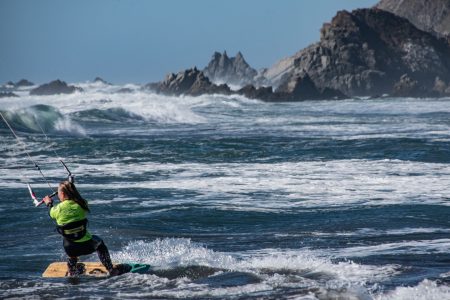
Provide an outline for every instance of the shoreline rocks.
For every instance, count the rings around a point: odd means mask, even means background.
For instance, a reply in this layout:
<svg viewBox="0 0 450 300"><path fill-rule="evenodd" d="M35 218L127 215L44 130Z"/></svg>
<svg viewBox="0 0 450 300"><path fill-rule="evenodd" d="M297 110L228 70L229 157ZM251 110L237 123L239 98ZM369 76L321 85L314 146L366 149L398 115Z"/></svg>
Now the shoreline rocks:
<svg viewBox="0 0 450 300"><path fill-rule="evenodd" d="M21 79L21 80L15 83L14 86L17 87L25 87L34 86L34 83L31 82L25 79Z"/></svg>
<svg viewBox="0 0 450 300"><path fill-rule="evenodd" d="M241 52L238 52L236 56L229 58L225 50L222 55L216 51L213 55L211 60L208 64L203 70L204 75L209 78L211 82L216 83L223 83L240 86L244 86L250 84L254 84L254 79L258 73L255 69L251 68L249 64L245 60Z"/></svg>
<svg viewBox="0 0 450 300"><path fill-rule="evenodd" d="M271 81L279 88L289 86L297 78L307 74L319 90L330 89L339 91L344 94L351 96L373 96L383 94L400 94L413 97L434 96L447 96L447 89L439 89L445 93L438 93L434 86L437 77L447 85L450 81L450 46L444 39L440 39L429 33L419 30L407 20L384 10L374 8L370 9L359 9L352 12L341 11L328 23L322 27L320 41L300 51L290 58L281 61L271 69L266 70L267 75L273 75L267 79ZM416 87L412 88L413 81ZM406 78L412 79L406 82Z"/></svg>
<svg viewBox="0 0 450 300"><path fill-rule="evenodd" d="M20 97L16 94L11 92L7 92L1 91L0 94L0 98L15 97Z"/></svg>
<svg viewBox="0 0 450 300"><path fill-rule="evenodd" d="M147 84L145 88L155 91L155 92L167 95L174 95L178 96L183 94L185 95L198 96L204 94L211 94L218 93L227 95L231 93L230 88L226 84L218 85L213 84L204 74L195 67L192 69L187 69L176 74L172 73L166 76L164 80L160 82Z"/></svg>
<svg viewBox="0 0 450 300"><path fill-rule="evenodd" d="M7 88L16 89L14 88L27 87L34 86L34 83L31 82L25 79L21 79L15 83L11 81L6 82L3 86Z"/></svg>
<svg viewBox="0 0 450 300"><path fill-rule="evenodd" d="M106 85L110 85L112 84L106 81L100 77L96 77L93 81L93 83L101 83Z"/></svg>
<svg viewBox="0 0 450 300"><path fill-rule="evenodd" d="M60 80L56 80L49 83L41 85L34 89L30 90L30 95L46 95L65 94L69 94L79 91L77 92L82 92L83 90L82 88L70 85L69 85L65 82Z"/></svg>
<svg viewBox="0 0 450 300"><path fill-rule="evenodd" d="M147 84L145 88L161 94L178 96L182 95L195 96L206 94L241 95L251 99L256 99L269 102L294 101L328 99L341 99L347 97L338 91L330 89L318 89L312 81L307 75L297 78L291 87L288 83L287 87L283 87L274 92L272 87L256 87L250 84L236 91L232 91L226 84L217 85L211 82L207 76L196 68L192 68L175 74L168 74L163 81L154 83Z"/></svg>
<svg viewBox="0 0 450 300"><path fill-rule="evenodd" d="M249 98L267 101L300 101L308 99L340 99L349 97L367 97L376 98L380 95L388 95L406 97L450 97L450 0L381 0L374 8L358 9L351 12L339 10L329 23L325 23L321 29L319 41L280 61L271 67L258 72L246 62L241 52L234 57L228 57L227 53L215 52L207 66L201 71L196 68L184 70L176 74L169 74L163 81L148 84L143 88L167 95L185 95L196 96L204 94L244 95ZM32 90L29 94L46 95L62 93L72 93L81 89L57 80ZM132 92L127 87L116 91L125 93ZM97 76L94 82L108 83ZM231 90L230 85L235 89L234 85L242 87L237 90ZM10 81L8 88L16 85Z"/></svg>

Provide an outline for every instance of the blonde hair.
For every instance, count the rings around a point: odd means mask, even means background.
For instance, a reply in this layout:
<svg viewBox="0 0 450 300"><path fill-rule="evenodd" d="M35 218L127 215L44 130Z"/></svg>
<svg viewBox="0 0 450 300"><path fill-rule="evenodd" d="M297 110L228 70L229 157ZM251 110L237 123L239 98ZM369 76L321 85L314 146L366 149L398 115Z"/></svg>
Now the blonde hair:
<svg viewBox="0 0 450 300"><path fill-rule="evenodd" d="M62 181L59 186L61 190L66 196L69 199L75 202L81 206L85 211L90 212L87 201L82 197L81 196L75 186L72 182L65 180L67 181Z"/></svg>

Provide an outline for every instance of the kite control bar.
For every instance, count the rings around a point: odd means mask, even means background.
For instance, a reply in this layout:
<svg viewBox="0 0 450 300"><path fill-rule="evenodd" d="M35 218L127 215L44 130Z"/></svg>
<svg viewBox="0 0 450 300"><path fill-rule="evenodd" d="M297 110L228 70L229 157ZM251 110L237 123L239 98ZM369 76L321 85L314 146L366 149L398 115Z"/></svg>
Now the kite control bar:
<svg viewBox="0 0 450 300"><path fill-rule="evenodd" d="M39 201L36 195L32 189L30 184L29 183L27 184L30 195L33 201L33 205L34 204L36 208L45 202L42 200ZM60 161L61 163L68 174L68 181L71 181L69 182L74 183L74 176L70 171L66 165L61 159ZM51 194L47 196L51 198L57 195L58 193L59 192L55 191Z"/></svg>
<svg viewBox="0 0 450 300"><path fill-rule="evenodd" d="M28 189L31 197L35 206L36 208L45 202L43 200L39 201L36 196L36 195L32 189L30 184L26 184L28 185ZM53 192L49 197L51 198L57 195L58 192Z"/></svg>

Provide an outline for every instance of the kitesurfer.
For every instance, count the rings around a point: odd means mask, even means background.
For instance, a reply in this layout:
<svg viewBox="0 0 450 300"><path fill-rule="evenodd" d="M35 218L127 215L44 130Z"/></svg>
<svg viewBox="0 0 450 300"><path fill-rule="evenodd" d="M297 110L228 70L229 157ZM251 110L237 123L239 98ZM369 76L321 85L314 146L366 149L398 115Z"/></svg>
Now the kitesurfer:
<svg viewBox="0 0 450 300"><path fill-rule="evenodd" d="M111 275L118 275L122 273L120 269L113 266L107 247L101 238L87 231L87 221L86 214L90 212L87 201L82 197L72 182L68 181L64 181L59 184L57 193L60 203L54 206L52 198L47 196L42 199L49 208L50 206L49 214L52 219L56 220L57 226L57 230L63 237L63 246L68 257L68 272L69 276L79 275L81 271L77 269L78 256L87 255L96 251L101 262Z"/></svg>

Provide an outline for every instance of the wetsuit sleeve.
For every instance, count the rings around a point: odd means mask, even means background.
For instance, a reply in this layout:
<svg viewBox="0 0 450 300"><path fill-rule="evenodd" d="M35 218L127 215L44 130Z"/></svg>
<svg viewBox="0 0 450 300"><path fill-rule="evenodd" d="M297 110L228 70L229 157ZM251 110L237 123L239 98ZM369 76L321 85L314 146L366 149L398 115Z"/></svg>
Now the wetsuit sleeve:
<svg viewBox="0 0 450 300"><path fill-rule="evenodd" d="M59 213L60 209L59 210L59 205L57 205L52 207L51 207L49 211L49 214L51 218L56 220L57 217Z"/></svg>

